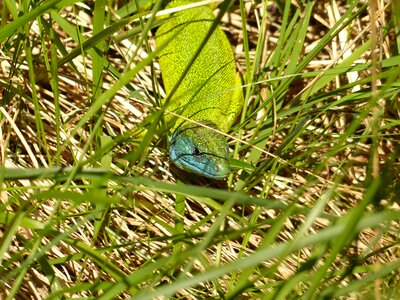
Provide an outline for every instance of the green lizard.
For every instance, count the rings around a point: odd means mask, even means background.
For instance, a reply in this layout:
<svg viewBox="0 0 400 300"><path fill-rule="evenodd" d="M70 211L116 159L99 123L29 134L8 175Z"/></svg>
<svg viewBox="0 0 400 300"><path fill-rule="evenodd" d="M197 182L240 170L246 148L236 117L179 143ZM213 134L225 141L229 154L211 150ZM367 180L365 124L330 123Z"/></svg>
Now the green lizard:
<svg viewBox="0 0 400 300"><path fill-rule="evenodd" d="M159 28L156 34L156 41L158 46L168 43L160 53L159 61L164 84L167 94L171 93L175 85L179 85L170 100L168 109L195 122L191 122L179 117L175 124L169 147L169 155L174 164L180 168L207 177L217 179L224 179L229 173L228 154L229 150L226 138L215 130L227 132L230 128L243 107L243 96L240 86L240 79L236 72L234 56L229 42L222 30L218 26L211 34L210 29L215 19L212 10L209 6L201 6L177 12ZM175 0L168 4L168 8L197 2L185 0ZM204 47L194 61L193 58L200 47ZM183 80L178 82L187 68L189 68ZM167 122L174 119L171 115L167 115ZM204 45L204 40L208 37L207 41Z"/></svg>

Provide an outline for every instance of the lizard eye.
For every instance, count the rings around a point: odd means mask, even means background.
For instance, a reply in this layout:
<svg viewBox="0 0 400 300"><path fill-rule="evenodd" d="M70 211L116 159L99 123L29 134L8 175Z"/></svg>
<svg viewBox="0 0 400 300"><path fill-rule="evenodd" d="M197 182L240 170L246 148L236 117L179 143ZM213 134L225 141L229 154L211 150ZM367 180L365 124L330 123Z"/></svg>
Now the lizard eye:
<svg viewBox="0 0 400 300"><path fill-rule="evenodd" d="M200 150L196 147L194 147L192 153L192 155L197 156L199 156L201 154Z"/></svg>

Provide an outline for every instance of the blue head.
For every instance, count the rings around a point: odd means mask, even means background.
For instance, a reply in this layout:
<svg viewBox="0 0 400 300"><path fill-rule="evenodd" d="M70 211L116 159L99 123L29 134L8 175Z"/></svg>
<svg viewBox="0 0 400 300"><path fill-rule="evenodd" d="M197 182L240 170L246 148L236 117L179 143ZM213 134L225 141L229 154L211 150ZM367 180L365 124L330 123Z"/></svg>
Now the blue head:
<svg viewBox="0 0 400 300"><path fill-rule="evenodd" d="M175 165L184 170L198 174L209 178L218 179L222 179L228 176L229 172L228 155L228 145L224 136L208 128L198 125L190 123L184 123L184 124L176 128L171 138L169 150L169 154L171 159ZM218 128L215 124L207 122L206 124L215 128Z"/></svg>

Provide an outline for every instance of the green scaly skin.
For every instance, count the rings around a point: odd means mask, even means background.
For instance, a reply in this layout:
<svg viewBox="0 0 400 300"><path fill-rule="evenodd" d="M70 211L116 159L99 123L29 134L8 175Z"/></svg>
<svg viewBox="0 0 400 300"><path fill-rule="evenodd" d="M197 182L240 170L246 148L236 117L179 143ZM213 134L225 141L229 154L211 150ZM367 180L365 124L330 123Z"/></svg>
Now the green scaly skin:
<svg viewBox="0 0 400 300"><path fill-rule="evenodd" d="M202 124L227 133L243 107L243 97L240 87L240 78L237 76L234 57L230 44L226 36L220 28L216 28L190 68L184 79L179 83L179 79L188 67L195 54L208 34L214 20L214 14L208 5L195 8L187 9L176 13L157 30L156 41L158 46L168 43L166 47L161 51L159 59L164 85L168 95L178 83L178 87L171 99L167 109L194 121L194 123L178 118L174 126L174 132L171 138L169 152L171 160L180 168L207 177L217 179L223 179L229 174L228 153L228 147L225 137L214 130L202 126ZM192 3L197 1L176 0L168 4L169 8ZM172 115L166 115L167 121L173 120Z"/></svg>

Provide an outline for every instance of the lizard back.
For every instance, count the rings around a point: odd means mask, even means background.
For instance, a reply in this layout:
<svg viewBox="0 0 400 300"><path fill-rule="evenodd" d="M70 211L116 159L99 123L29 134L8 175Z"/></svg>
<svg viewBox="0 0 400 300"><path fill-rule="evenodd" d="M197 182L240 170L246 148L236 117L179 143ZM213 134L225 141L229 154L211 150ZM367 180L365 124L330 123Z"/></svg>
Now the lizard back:
<svg viewBox="0 0 400 300"><path fill-rule="evenodd" d="M230 128L242 109L243 101L240 87L240 80L236 73L234 56L229 42L223 31L218 27L211 33L210 29L214 21L214 14L208 5L184 10L176 13L158 29L156 36L158 46L168 42L166 47L161 51L159 59L164 85L168 95L176 85L180 85L171 99L168 109L193 120L201 122L213 122L220 130L227 132ZM182 82L178 82L181 76L188 67L199 47L203 48L191 66ZM168 7L173 7L194 2L193 1L179 1L171 2ZM174 127L177 128L184 120L178 119ZM210 33L211 35L206 44L202 46L204 40ZM166 119L172 119L168 115Z"/></svg>

